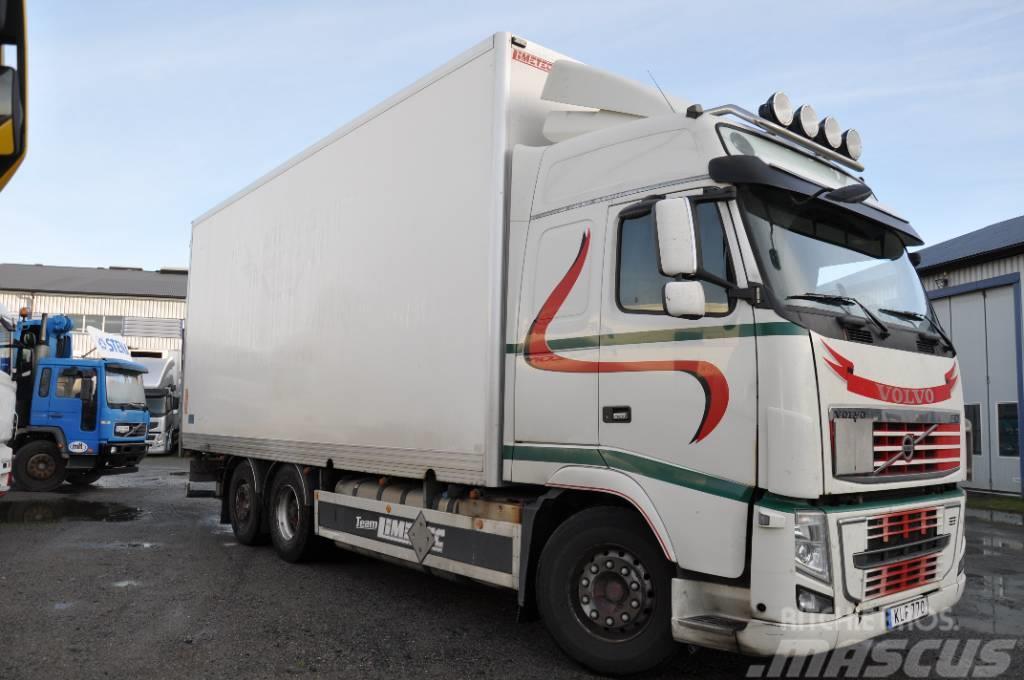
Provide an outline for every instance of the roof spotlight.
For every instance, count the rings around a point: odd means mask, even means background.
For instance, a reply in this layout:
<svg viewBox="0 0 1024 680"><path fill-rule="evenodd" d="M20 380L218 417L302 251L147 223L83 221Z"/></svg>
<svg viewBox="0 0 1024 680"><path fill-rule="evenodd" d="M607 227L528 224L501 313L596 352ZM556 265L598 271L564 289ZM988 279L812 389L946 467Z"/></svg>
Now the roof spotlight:
<svg viewBox="0 0 1024 680"><path fill-rule="evenodd" d="M817 115L814 109L809 105L802 105L796 109L793 121L788 127L792 130L806 137L813 139L818 133L818 128Z"/></svg>
<svg viewBox="0 0 1024 680"><path fill-rule="evenodd" d="M763 118L768 119L784 127L788 127L792 124L794 116L794 111L791 100L784 92L778 91L771 95L765 103L760 106L759 111L759 115Z"/></svg>
<svg viewBox="0 0 1024 680"><path fill-rule="evenodd" d="M815 137L816 141L833 149L839 149L842 143L842 133L841 128L837 120L831 116L827 116L820 121L818 133Z"/></svg>
<svg viewBox="0 0 1024 680"><path fill-rule="evenodd" d="M859 132L855 129L851 128L842 133L842 144L839 150L853 160L858 160L862 153L862 141Z"/></svg>

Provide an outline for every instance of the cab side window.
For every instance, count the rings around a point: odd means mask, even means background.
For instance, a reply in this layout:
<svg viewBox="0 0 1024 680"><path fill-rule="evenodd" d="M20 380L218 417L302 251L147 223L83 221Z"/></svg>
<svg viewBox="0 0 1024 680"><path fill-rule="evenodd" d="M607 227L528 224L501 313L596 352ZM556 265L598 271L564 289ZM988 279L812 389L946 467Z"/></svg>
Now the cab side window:
<svg viewBox="0 0 1024 680"><path fill-rule="evenodd" d="M621 220L619 238L617 289L618 303L623 311L635 313L653 313L664 314L663 287L671 279L660 272L657 239L653 210L642 214L629 216ZM706 201L694 204L694 213L699 265L702 270L723 281L734 282L735 278L728 243L720 214L718 203ZM709 316L722 316L729 313L731 305L726 286L702 279L706 300L705 313Z"/></svg>
<svg viewBox="0 0 1024 680"><path fill-rule="evenodd" d="M51 379L52 377L52 369L48 367L42 370L41 372L38 390L38 395L41 399L49 396Z"/></svg>

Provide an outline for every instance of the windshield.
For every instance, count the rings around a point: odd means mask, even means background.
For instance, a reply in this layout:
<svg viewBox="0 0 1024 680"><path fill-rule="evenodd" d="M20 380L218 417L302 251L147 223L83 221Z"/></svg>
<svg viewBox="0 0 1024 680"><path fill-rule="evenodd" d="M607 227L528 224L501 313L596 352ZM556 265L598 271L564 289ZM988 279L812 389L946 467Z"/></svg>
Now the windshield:
<svg viewBox="0 0 1024 680"><path fill-rule="evenodd" d="M148 396L146 399L147 408L151 415L157 417L165 415L165 411L166 397L162 396Z"/></svg>
<svg viewBox="0 0 1024 680"><path fill-rule="evenodd" d="M112 368L108 366L106 370L106 377L105 382L107 405L113 408L140 410L145 409L147 403L141 374Z"/></svg>
<svg viewBox="0 0 1024 680"><path fill-rule="evenodd" d="M758 186L740 187L740 198L765 274L766 282L785 305L816 311L829 310L864 316L858 305L837 306L837 301L800 299L792 296L821 295L853 298L889 323L924 328L928 323L908 317L931 314L928 300L902 242L895 232L865 218L817 201L800 204L805 199L777 189ZM893 315L893 311L910 314Z"/></svg>

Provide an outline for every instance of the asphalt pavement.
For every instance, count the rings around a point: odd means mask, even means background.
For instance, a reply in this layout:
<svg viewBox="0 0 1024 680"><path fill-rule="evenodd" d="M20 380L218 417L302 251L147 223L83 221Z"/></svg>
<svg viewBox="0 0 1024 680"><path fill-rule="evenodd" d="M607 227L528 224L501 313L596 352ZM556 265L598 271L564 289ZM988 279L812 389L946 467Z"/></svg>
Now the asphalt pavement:
<svg viewBox="0 0 1024 680"><path fill-rule="evenodd" d="M139 473L106 478L87 490L68 487L47 495L13 492L0 499L0 678L254 678L296 675L357 678L573 678L594 677L559 652L539 621L517 621L515 593L474 584L453 582L336 549L313 564L293 565L279 560L270 547L251 548L237 544L228 526L218 524L219 500L185 498L186 462L175 457L147 458ZM850 668L847 677L959 677L1008 664L1003 677L1024 676L1024 645L1016 644L1024 625L1024 516L1013 512L971 510L968 519L968 591L950 619L892 633L886 640L904 648L886 674L870 653ZM650 678L723 678L772 676L771 662L704 650L681 648L678 656ZM943 645L949 646L950 661L972 661L970 666L942 665Z"/></svg>

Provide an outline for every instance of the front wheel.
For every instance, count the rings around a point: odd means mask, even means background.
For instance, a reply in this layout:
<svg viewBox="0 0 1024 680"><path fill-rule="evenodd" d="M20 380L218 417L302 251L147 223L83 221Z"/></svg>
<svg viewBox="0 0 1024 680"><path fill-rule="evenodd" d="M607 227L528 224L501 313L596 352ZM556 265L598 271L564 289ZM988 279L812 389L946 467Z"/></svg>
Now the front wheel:
<svg viewBox="0 0 1024 680"><path fill-rule="evenodd" d="M29 491L42 492L54 491L65 481L66 462L53 442L41 440L30 442L19 448L15 454L13 470L13 475L18 489Z"/></svg>
<svg viewBox="0 0 1024 680"><path fill-rule="evenodd" d="M600 507L585 510L569 518L552 535L543 548L538 565L536 585L537 605L548 630L560 647L570 656L596 672L618 675L637 673L653 669L665 661L677 650L671 634L671 568L646 524L633 511L616 507Z"/></svg>

